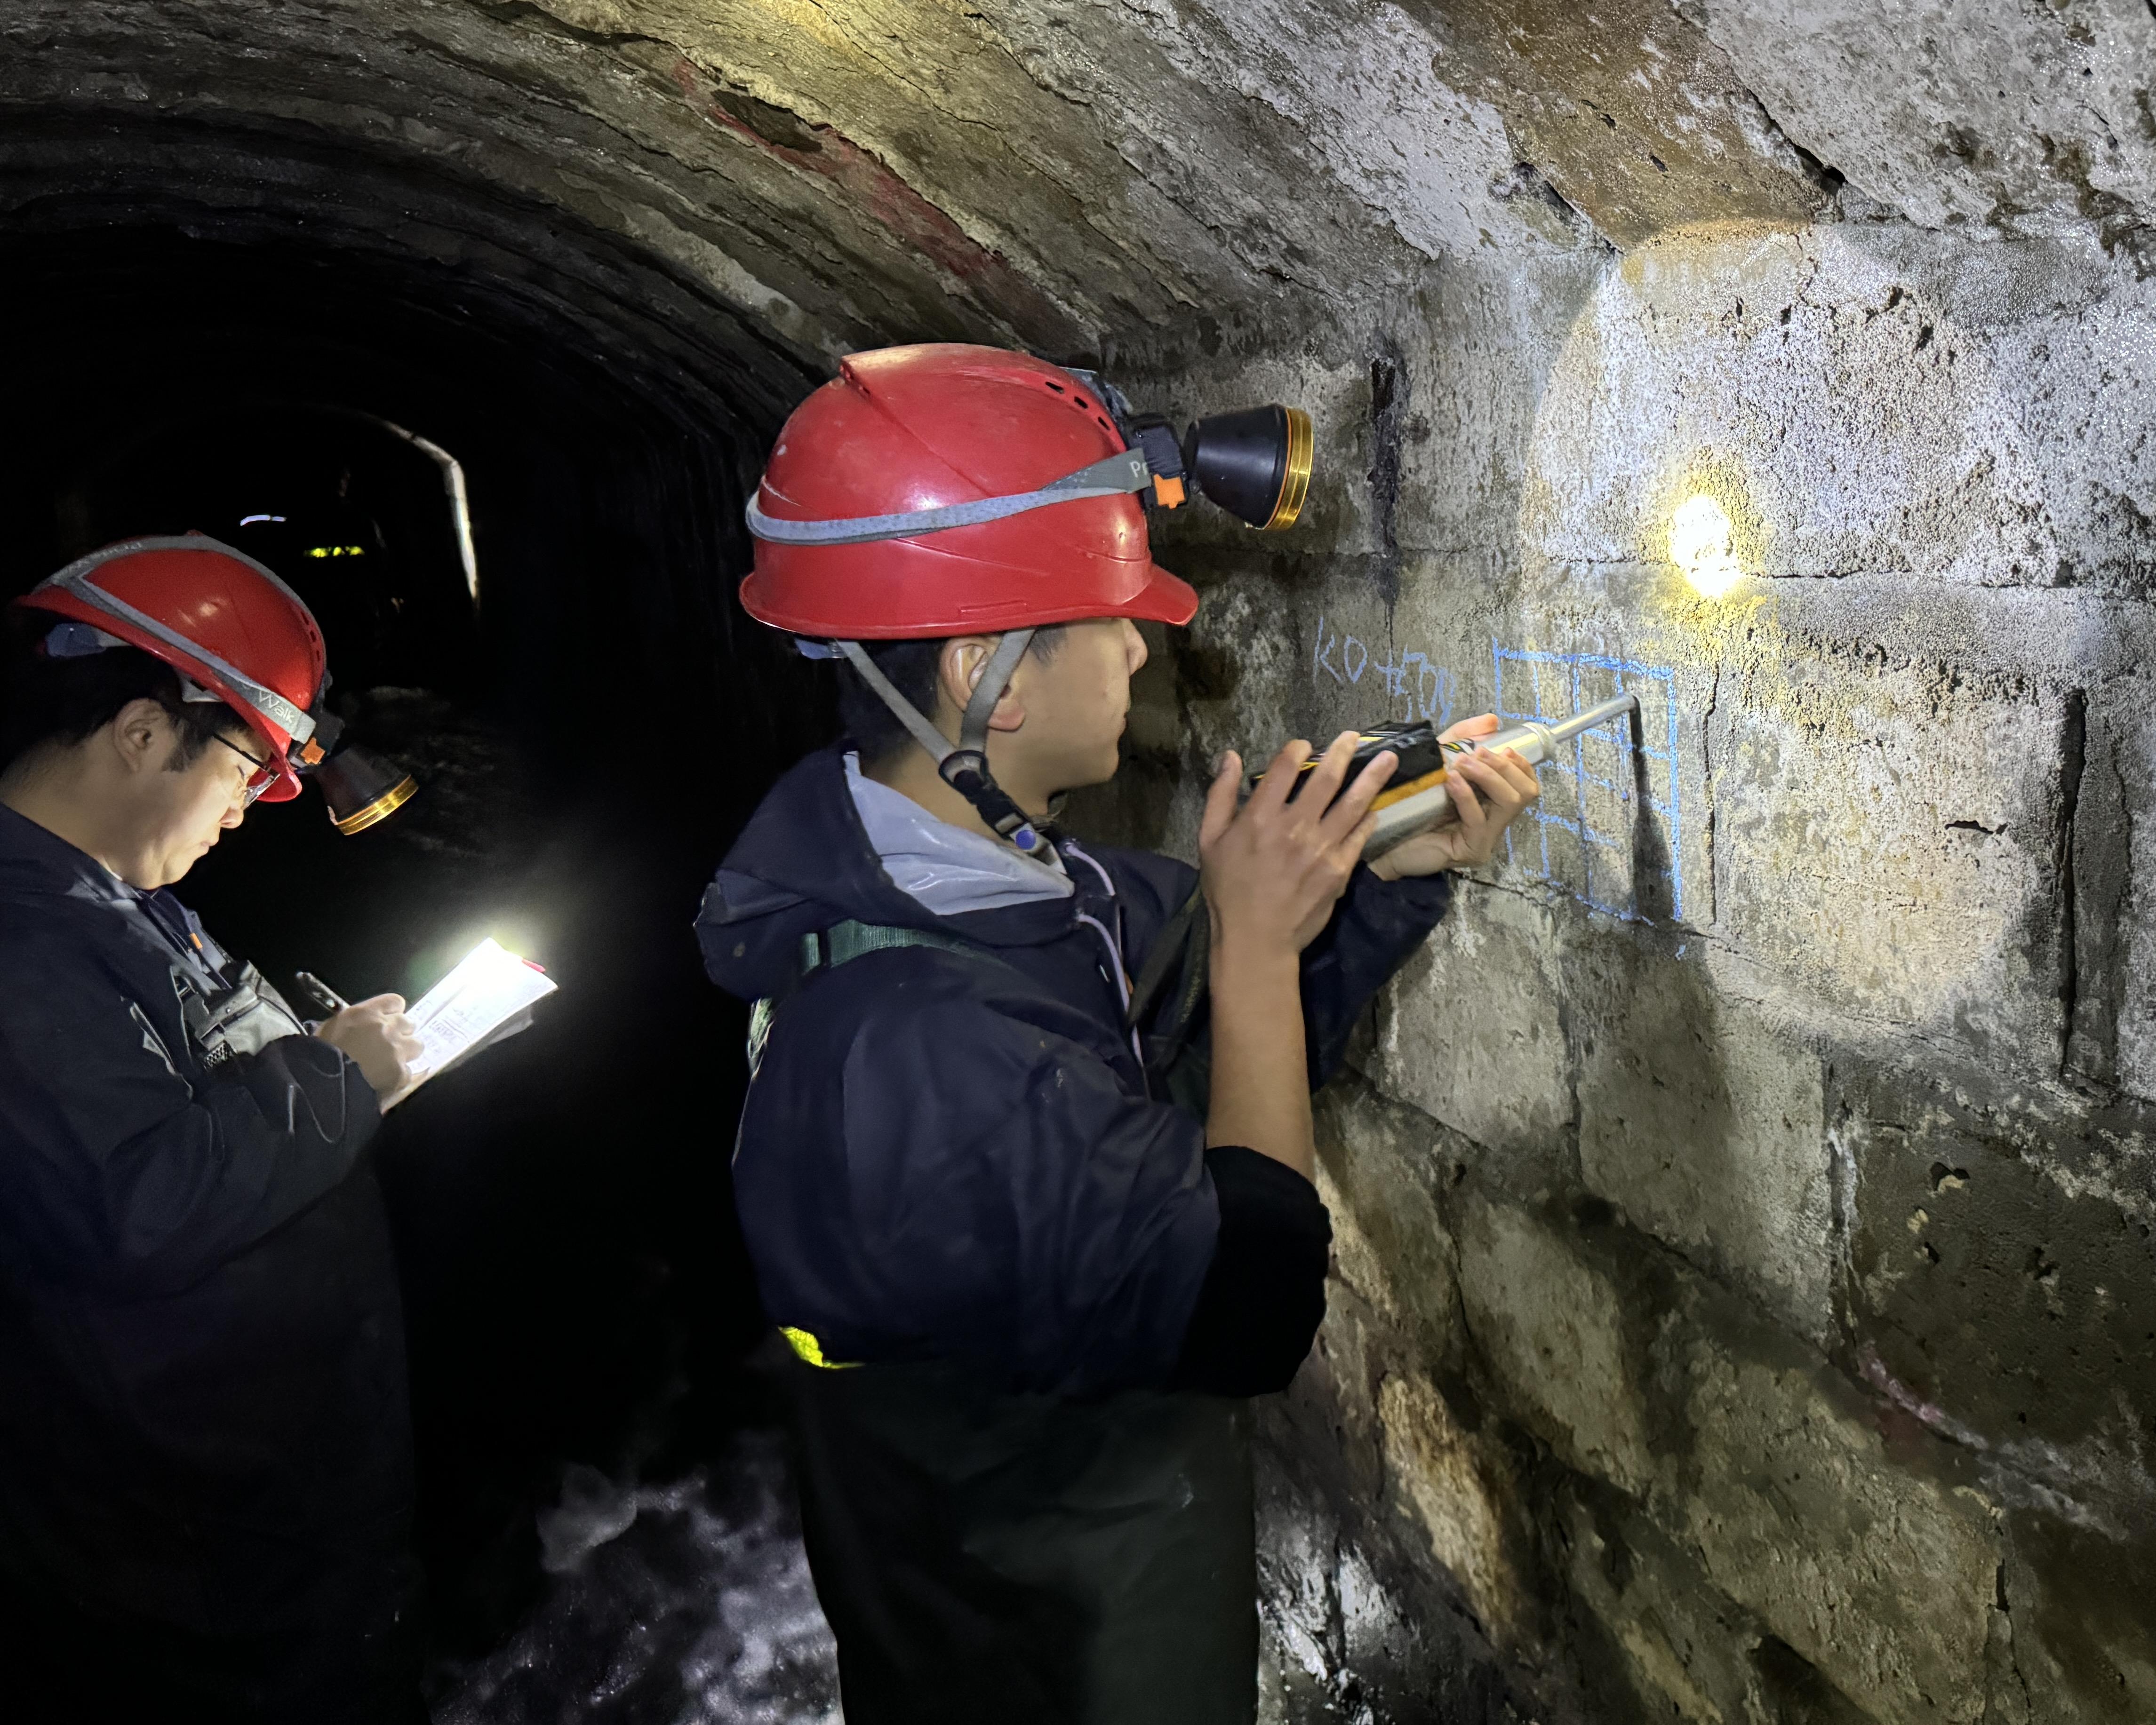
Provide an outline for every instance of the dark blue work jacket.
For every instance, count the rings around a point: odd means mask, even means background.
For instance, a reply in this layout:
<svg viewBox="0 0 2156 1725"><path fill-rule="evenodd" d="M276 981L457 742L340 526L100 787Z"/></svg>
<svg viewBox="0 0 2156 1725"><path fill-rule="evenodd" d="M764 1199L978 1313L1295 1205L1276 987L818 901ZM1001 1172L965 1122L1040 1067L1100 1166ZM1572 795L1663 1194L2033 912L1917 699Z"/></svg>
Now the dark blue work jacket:
<svg viewBox="0 0 2156 1725"><path fill-rule="evenodd" d="M812 1335L826 1359L960 1361L1009 1388L1066 1394L1168 1380L1213 1251L1219 1217L1204 1162L1204 1123L1147 1093L1111 965L1136 975L1160 930L1197 883L1188 865L1152 853L1074 843L1065 849L1073 895L939 918L889 879L861 827L835 750L797 765L765 800L708 890L697 928L707 967L719 985L746 1000L787 995L798 970L802 936L844 920L935 930L993 952L999 964L923 946L874 953L811 978L782 1008L743 1113L734 1169L736 1200L767 1308L776 1322ZM1445 877L1389 883L1359 868L1329 927L1303 955L1303 992L1313 1084L1336 1068L1360 1010L1440 918L1448 896Z"/></svg>
<svg viewBox="0 0 2156 1725"><path fill-rule="evenodd" d="M1248 1409L1241 1400L1178 1386L1195 1308L1222 1305L1208 1270L1228 1253L1216 1158L1240 1158L1239 1180L1286 1186L1318 1221L1292 1243L1311 1307L1296 1350L1322 1308L1323 1211L1299 1176L1245 1149L1206 1150L1201 1120L1153 1095L1126 1026L1118 970L1134 975L1196 878L1186 865L1147 853L1066 843L1073 895L939 918L888 878L859 819L836 750L801 762L767 798L707 893L698 931L713 979L743 999L782 998L743 1113L733 1170L739 1214L767 1308L809 1364L795 1369L795 1435L809 1559L837 1643L849 1725L1245 1725L1254 1717L1257 1652ZM1435 924L1447 898L1444 879L1388 884L1360 870L1330 925L1304 955L1303 990L1313 1082L1335 1067L1362 1006ZM977 950L898 945L816 970L796 990L803 937L848 921L938 934ZM1213 1328L1233 1333L1240 1308L1229 1298Z"/></svg>
<svg viewBox="0 0 2156 1725"><path fill-rule="evenodd" d="M369 1641L403 1605L412 1485L401 1309L382 1203L362 1151L380 1124L377 1098L353 1062L305 1028L251 968L235 964L168 893L136 891L42 827L0 807L0 1576L116 1623L217 1641L285 1636L237 1672L221 1716L246 1719L278 1682L305 1684L311 1645L348 1690Z"/></svg>

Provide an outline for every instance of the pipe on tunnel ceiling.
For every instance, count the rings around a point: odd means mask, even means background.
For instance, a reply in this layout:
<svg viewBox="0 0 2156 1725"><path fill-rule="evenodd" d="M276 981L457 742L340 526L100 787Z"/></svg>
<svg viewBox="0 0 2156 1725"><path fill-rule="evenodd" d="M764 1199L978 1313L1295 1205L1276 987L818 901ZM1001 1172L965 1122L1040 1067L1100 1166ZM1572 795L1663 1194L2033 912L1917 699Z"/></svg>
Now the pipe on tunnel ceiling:
<svg viewBox="0 0 2156 1725"><path fill-rule="evenodd" d="M465 476L461 463L441 445L382 416L359 408L324 403L320 410L361 421L379 427L415 448L435 463L442 475L444 491L451 509L453 531L470 597L476 612L480 603L480 583Z"/></svg>
<svg viewBox="0 0 2156 1725"><path fill-rule="evenodd" d="M476 611L480 602L480 586L465 476L460 463L439 444L385 418L363 412L360 417L367 418L428 455L440 468L452 514L454 531L470 596Z"/></svg>

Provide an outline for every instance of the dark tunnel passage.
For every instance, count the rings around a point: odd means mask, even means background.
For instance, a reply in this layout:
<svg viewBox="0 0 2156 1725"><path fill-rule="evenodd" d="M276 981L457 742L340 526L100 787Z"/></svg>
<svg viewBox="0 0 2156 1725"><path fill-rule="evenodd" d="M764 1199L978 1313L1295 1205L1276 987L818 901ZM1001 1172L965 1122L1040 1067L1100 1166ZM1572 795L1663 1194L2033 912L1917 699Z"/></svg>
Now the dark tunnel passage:
<svg viewBox="0 0 2156 1725"><path fill-rule="evenodd" d="M1203 601L1188 625L1152 624L1114 785L1072 799L1070 831L1190 859L1214 765L1385 722L1559 721L1623 693L1640 703L1630 733L1544 762L1542 796L1368 1003L1306 1133L1329 1228L1322 1325L1290 1386L1250 1404L1257 1719L1265 1724L2148 1725L2156 1694L2156 896L2143 888L2156 822L2156 2L1342 0L0 0L0 601L121 535L206 531L264 558L320 612L352 740L417 775L408 808L341 837L316 795L258 808L177 887L213 933L282 986L303 966L350 996L423 990L483 935L542 963L561 986L531 1030L402 1103L375 1142L408 1328L432 1725L834 1725L837 1668L788 1482L770 1344L732 1213L745 1013L705 979L690 924L716 862L777 775L836 729L829 675L741 611L747 497L783 422L853 352L912 342L978 342L1091 370L1173 425L1266 402L1308 413L1309 491L1295 530L1255 534L1211 505L1152 515L1146 550ZM25 1707L12 1648L38 1635L8 1567L35 1467L0 1472L0 1725ZM35 1257L41 1211L9 1198L6 1252ZM386 1370L335 1405L392 1408ZM125 1495L87 1446L95 1513ZM466 481L468 564L441 460ZM372 1287L390 1282L366 1180Z"/></svg>
<svg viewBox="0 0 2156 1725"><path fill-rule="evenodd" d="M705 981L688 925L717 856L775 773L828 728L822 691L734 603L745 553L738 500L771 421L758 401L639 345L634 307L602 306L593 318L420 259L186 234L152 221L12 238L0 254L8 318L38 335L17 355L18 414L0 443L6 591L17 593L83 550L135 534L204 531L259 555L305 596L325 626L339 709L367 744L416 771L421 792L395 819L348 838L332 831L318 798L259 809L182 888L209 927L281 984L304 966L355 999L387 989L415 998L483 934L545 964L563 989L531 1033L403 1105L379 1140L409 1328L431 1648L439 1661L470 1660L503 1641L542 1584L533 1513L558 1498L568 1462L617 1478L673 1479L765 1414L742 1359L762 1328L733 1223L726 1170L740 1091L742 1011ZM440 467L393 426L453 453L468 481L478 592L470 591Z"/></svg>

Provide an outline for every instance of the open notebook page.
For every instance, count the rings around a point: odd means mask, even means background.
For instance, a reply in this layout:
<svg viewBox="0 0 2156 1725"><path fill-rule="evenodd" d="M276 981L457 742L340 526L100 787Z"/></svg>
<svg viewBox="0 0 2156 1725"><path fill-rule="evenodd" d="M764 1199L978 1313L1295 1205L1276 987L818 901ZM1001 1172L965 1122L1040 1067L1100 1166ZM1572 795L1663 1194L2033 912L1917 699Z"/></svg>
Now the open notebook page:
<svg viewBox="0 0 2156 1725"><path fill-rule="evenodd" d="M528 1024L531 1009L538 1001L557 990L557 985L538 969L509 952L490 937L483 941L408 1011L424 1045L409 1083L401 1096L483 1046Z"/></svg>

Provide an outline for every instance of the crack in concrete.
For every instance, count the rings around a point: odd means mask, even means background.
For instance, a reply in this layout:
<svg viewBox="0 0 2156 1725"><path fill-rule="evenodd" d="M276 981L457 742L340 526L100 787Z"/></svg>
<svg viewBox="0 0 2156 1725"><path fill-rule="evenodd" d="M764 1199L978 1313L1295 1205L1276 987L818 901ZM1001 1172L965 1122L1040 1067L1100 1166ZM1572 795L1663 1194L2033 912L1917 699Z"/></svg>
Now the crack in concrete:
<svg viewBox="0 0 2156 1725"><path fill-rule="evenodd" d="M1380 334L1373 342L1369 363L1372 463L1368 476L1378 549L1374 573L1375 586L1387 613L1389 631L1399 601L1400 551L1397 524L1405 420L1412 387L1407 362L1398 342L1390 335Z"/></svg>
<svg viewBox="0 0 2156 1725"><path fill-rule="evenodd" d="M2054 865L2058 882L2058 923L2060 944L2061 1025L2058 1062L2059 1075L2063 1080L2071 1067L2080 985L2077 914L2076 826L2087 745L2086 691L2077 688L2068 691L2062 724L2060 804Z"/></svg>

